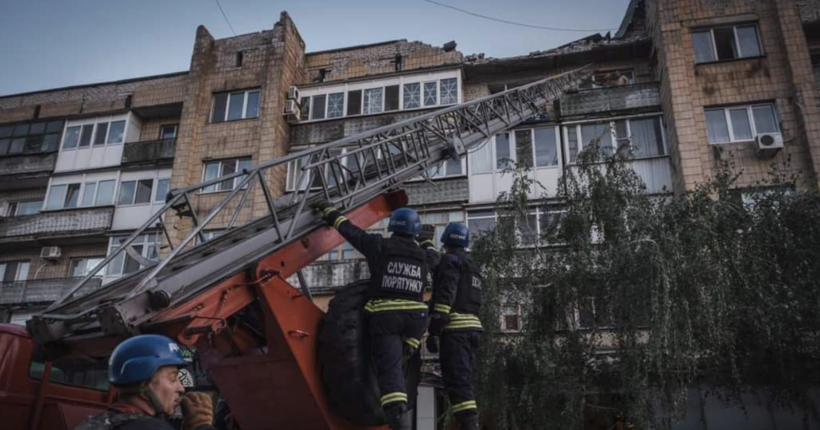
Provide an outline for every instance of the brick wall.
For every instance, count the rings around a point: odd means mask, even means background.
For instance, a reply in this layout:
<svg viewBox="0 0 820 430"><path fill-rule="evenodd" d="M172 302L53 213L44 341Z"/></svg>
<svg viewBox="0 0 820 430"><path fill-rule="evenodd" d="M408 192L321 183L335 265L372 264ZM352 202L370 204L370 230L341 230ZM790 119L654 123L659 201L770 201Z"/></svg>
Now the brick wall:
<svg viewBox="0 0 820 430"><path fill-rule="evenodd" d="M307 80L299 83L306 83L319 82L321 70L325 71L325 81L334 81L395 72L397 55L401 57L401 70L409 70L430 68L448 64L460 64L463 58L462 54L456 50L446 52L441 48L415 41L398 40L384 43L307 54L306 58L308 71Z"/></svg>
<svg viewBox="0 0 820 430"><path fill-rule="evenodd" d="M805 42L799 22L793 26L795 31L784 31L778 15L784 3L794 8L793 0L787 0L776 4L774 0L753 2L738 0L672 0L663 2L649 2L649 26L658 60L657 75L661 82L661 95L675 170L675 188L678 192L691 189L711 177L722 161L732 161L740 175L739 185L744 186L769 177L771 163L779 164L781 169L811 179L815 174L809 145L802 130L801 112L791 100L794 93L794 65L790 64L788 51L804 49L797 46L799 37ZM708 144L704 108L712 106L760 102L774 101L780 115L784 137L788 140L787 147L772 160L757 159L752 144L724 146L718 151ZM713 19L733 15L757 16L765 57L710 64L695 65L691 31L699 25L708 25ZM797 18L794 9L790 16Z"/></svg>
<svg viewBox="0 0 820 430"><path fill-rule="evenodd" d="M149 141L159 139L160 128L165 125L180 124L180 117L165 117L167 118L154 119L143 121L140 130L140 141Z"/></svg>
<svg viewBox="0 0 820 430"><path fill-rule="evenodd" d="M62 253L60 258L56 260L45 260L40 258L41 246L36 246L28 247L11 250L0 253L0 262L27 261L30 263L28 279L48 279L66 277L69 275L70 260L85 257L105 257L107 250L107 243L98 243L96 244L84 244L61 246Z"/></svg>
<svg viewBox="0 0 820 430"><path fill-rule="evenodd" d="M816 0L796 0L799 10L799 15L802 22L816 22L820 21L820 3Z"/></svg>

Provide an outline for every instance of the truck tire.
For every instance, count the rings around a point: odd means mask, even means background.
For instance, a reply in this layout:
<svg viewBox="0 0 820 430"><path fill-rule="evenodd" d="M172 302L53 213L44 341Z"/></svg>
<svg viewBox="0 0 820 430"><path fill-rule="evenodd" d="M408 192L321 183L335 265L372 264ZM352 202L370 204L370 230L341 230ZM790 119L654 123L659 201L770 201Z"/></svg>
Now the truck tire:
<svg viewBox="0 0 820 430"><path fill-rule="evenodd" d="M329 304L328 312L323 316L318 337L318 356L320 376L324 384L329 402L334 411L354 424L364 426L380 426L386 424L380 401L380 392L371 359L368 334L363 310L369 281L365 280L355 282L338 291Z"/></svg>

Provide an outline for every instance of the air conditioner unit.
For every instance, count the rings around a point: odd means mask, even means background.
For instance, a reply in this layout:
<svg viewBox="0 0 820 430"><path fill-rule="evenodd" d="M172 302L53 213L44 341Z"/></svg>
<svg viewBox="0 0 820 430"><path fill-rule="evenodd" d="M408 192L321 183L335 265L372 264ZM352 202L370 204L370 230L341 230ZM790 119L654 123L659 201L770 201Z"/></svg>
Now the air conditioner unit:
<svg viewBox="0 0 820 430"><path fill-rule="evenodd" d="M285 102L283 114L287 117L289 121L294 122L298 121L301 115L301 110L299 105L296 100L286 100Z"/></svg>
<svg viewBox="0 0 820 430"><path fill-rule="evenodd" d="M778 150L783 149L784 145L783 137L781 133L766 133L757 135L756 141L758 146L757 151L759 157L764 158L772 157Z"/></svg>
<svg viewBox="0 0 820 430"><path fill-rule="evenodd" d="M300 97L299 96L299 91L297 87L293 86L291 86L288 91L287 99L291 100L295 100L298 101Z"/></svg>
<svg viewBox="0 0 820 430"><path fill-rule="evenodd" d="M61 258L61 248L57 246L52 246L50 247L43 247L41 250L41 258L48 260L55 260Z"/></svg>

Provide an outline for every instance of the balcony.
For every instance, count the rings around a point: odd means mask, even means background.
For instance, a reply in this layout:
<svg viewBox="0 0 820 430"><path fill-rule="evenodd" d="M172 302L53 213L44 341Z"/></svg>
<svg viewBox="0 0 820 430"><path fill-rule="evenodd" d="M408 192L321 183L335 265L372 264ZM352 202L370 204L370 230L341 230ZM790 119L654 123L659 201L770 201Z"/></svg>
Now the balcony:
<svg viewBox="0 0 820 430"><path fill-rule="evenodd" d="M161 139L160 140L133 142L125 143L121 162L123 166L132 165L147 165L170 164L175 156L175 147L176 139Z"/></svg>
<svg viewBox="0 0 820 430"><path fill-rule="evenodd" d="M112 222L114 210L113 206L84 208L42 212L38 214L4 218L0 222L0 249L12 247L22 242L34 242L46 239L54 239L75 238L81 236L101 235L109 230Z"/></svg>
<svg viewBox="0 0 820 430"><path fill-rule="evenodd" d="M598 115L615 111L657 111L661 104L659 88L658 83L647 83L631 85L584 90L566 95L560 99L560 116L566 119L588 115Z"/></svg>
<svg viewBox="0 0 820 430"><path fill-rule="evenodd" d="M354 281L369 278L369 272L366 260L362 259L355 260L329 261L320 261L312 264L304 268L302 272L308 285L313 294L328 294ZM300 287L296 274L287 280L292 285L298 288Z"/></svg>
<svg viewBox="0 0 820 430"><path fill-rule="evenodd" d="M79 282L82 278L59 278L55 279L50 279L34 280L11 282L4 282L0 283L0 305L27 303L36 303L51 302L56 300L63 294ZM87 294L100 288L101 284L101 278L93 278L77 293L81 295Z"/></svg>
<svg viewBox="0 0 820 430"><path fill-rule="evenodd" d="M57 152L51 151L49 152L34 152L9 155L0 157L0 191L7 191L30 188L46 187L47 186L50 173L54 171L57 159Z"/></svg>

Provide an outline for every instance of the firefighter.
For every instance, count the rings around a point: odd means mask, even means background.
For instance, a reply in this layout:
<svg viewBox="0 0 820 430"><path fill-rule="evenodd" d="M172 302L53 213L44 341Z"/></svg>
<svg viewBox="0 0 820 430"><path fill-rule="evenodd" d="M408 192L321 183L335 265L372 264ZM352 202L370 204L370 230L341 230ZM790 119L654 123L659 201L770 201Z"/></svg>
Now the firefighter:
<svg viewBox="0 0 820 430"><path fill-rule="evenodd" d="M108 411L100 415L88 417L76 430L174 430L175 428L169 421L177 406L181 404L183 415L183 430L216 430L213 426L213 409L211 397L204 393L191 393L183 397L184 390L178 378L178 369L188 364L184 359L177 344L167 337L158 335L138 335L124 341L117 346L110 358L108 371L110 383L115 386L118 395L117 402L110 406Z"/></svg>
<svg viewBox="0 0 820 430"><path fill-rule="evenodd" d="M478 316L482 301L481 278L480 269L471 259L469 253L465 250L469 245L469 231L466 225L458 223L449 223L442 235L441 240L446 251L435 271L433 285L433 296L431 302L431 319L427 344L430 352L440 352L439 356L444 384L449 396L451 411L459 424L461 430L475 430L479 429L477 406L472 385L475 368L475 357L479 344L480 335L483 330Z"/></svg>
<svg viewBox="0 0 820 430"><path fill-rule="evenodd" d="M387 227L392 237L384 238L378 234L369 234L352 223L328 202L320 201L311 206L322 213L326 222L335 228L351 245L365 256L371 276L368 299L364 309L371 341L371 349L381 395L381 403L390 428L394 430L410 430L412 423L402 363L403 353L412 354L417 350L428 323L429 308L423 301L423 293L429 282L430 266L437 264L439 255L432 240L434 231L431 226L421 227L419 215L411 208L401 208L392 213ZM417 234L423 246L416 241Z"/></svg>

